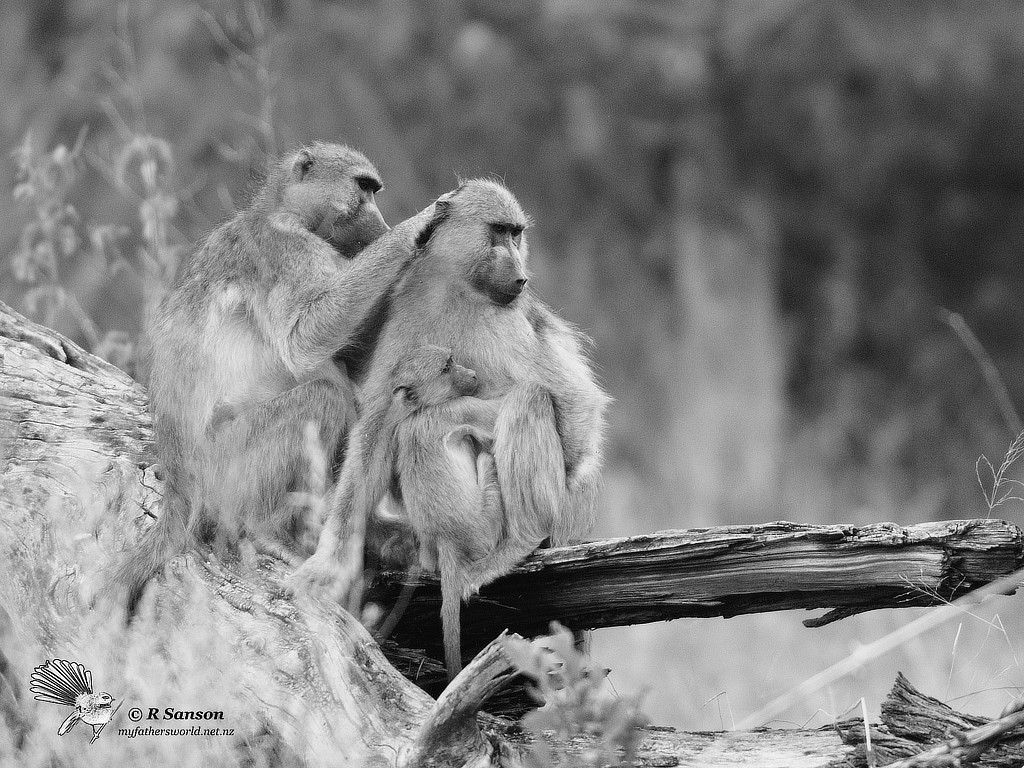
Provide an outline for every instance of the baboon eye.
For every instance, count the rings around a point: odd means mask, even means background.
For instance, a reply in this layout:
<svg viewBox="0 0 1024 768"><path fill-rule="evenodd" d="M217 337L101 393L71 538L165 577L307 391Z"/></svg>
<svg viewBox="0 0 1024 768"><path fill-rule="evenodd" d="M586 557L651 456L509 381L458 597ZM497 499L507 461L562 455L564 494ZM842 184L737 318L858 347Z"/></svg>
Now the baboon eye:
<svg viewBox="0 0 1024 768"><path fill-rule="evenodd" d="M375 194L381 191L382 186L378 180L368 176L362 176L355 179L355 180L360 190L367 193Z"/></svg>
<svg viewBox="0 0 1024 768"><path fill-rule="evenodd" d="M442 369L441 373L446 374L450 372L452 368L453 364L453 357L449 356L446 361Z"/></svg>
<svg viewBox="0 0 1024 768"><path fill-rule="evenodd" d="M510 237L518 247L521 236L524 229L522 226L505 223L495 223L490 225L492 233L496 238L502 238L506 236Z"/></svg>

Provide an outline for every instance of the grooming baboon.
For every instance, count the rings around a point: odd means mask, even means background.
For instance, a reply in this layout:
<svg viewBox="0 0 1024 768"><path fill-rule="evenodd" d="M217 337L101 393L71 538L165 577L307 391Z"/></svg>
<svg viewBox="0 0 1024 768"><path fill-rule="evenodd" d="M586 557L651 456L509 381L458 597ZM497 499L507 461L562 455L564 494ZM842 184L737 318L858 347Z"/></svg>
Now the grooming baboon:
<svg viewBox="0 0 1024 768"><path fill-rule="evenodd" d="M478 398L501 401L494 426L493 453L505 515L500 544L489 569L494 575L505 571L547 539L556 546L584 536L592 523L598 488L607 397L597 383L581 349L583 337L555 315L527 290L525 229L528 222L514 196L495 181L471 180L436 201L432 218L416 240L423 253L399 280L360 395L368 410L391 396L391 377L397 363L421 346L434 344L451 350L454 358L475 371L479 379ZM339 482L315 555L296 574L297 581L325 581L330 560L344 557L345 532L362 524L350 484ZM366 425L370 442L378 426Z"/></svg>
<svg viewBox="0 0 1024 768"><path fill-rule="evenodd" d="M312 423L331 472L335 452L355 415L352 387L343 363L331 359L339 349L351 345L417 250L412 241L427 219L427 212L389 232L374 199L382 186L377 170L361 153L344 146L317 142L281 159L249 206L213 231L199 248L156 313L150 332L150 398L158 456L165 470L166 488L161 518L121 566L114 579L131 607L149 577L167 560L198 537L233 546L242 535L260 546L287 552L298 511L287 504L289 492L306 488L309 472L307 425Z"/></svg>

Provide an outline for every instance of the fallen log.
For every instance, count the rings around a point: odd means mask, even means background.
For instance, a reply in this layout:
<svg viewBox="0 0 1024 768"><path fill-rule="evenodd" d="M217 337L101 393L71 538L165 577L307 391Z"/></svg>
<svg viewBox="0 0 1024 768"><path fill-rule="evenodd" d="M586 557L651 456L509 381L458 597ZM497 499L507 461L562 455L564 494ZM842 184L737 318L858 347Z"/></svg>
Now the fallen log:
<svg viewBox="0 0 1024 768"><path fill-rule="evenodd" d="M854 612L887 608L939 605L1018 570L1024 562L1022 531L1011 522L981 519L937 522L906 526L885 523L869 525L809 525L785 522L664 532L539 551L509 575L483 588L464 608L463 646L474 652L505 628L523 635L542 634L553 616L572 628L589 629L691 617L725 616L791 609L830 609L829 614L804 622L816 626ZM438 580L430 575L412 579L401 573L381 573L369 590L369 598L389 611L402 606L389 638L402 647L422 648L434 658L442 658L439 620L440 594ZM429 690L436 680L420 680Z"/></svg>

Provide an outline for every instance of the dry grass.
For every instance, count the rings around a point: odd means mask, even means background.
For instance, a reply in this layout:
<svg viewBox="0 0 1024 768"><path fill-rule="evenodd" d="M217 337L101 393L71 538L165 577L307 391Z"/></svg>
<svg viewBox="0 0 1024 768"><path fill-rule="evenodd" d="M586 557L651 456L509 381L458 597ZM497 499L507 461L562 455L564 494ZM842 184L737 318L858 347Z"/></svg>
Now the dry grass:
<svg viewBox="0 0 1024 768"><path fill-rule="evenodd" d="M803 611L719 619L697 619L595 632L591 651L596 658L617 660L609 680L623 693L646 690L645 706L654 723L693 730L732 728L785 692L795 689L815 674L847 659L856 660L864 647L906 626L927 609L867 613L816 629L802 627ZM1002 597L964 612L961 617L913 638L824 687L799 699L767 724L776 727L818 727L847 714L864 697L871 717L875 717L899 670L905 673L917 688L962 710L994 718L1024 687L1024 596Z"/></svg>
<svg viewBox="0 0 1024 768"><path fill-rule="evenodd" d="M13 731L0 729L0 765L42 768L57 765L79 766L154 765L253 765L243 746L263 733L258 720L240 699L238 685L223 672L232 668L233 641L211 619L201 594L192 595L179 611L156 611L144 600L137 619L126 629L120 614L101 601L94 608L89 606L116 558L102 532L110 526L98 476L85 472L78 488L68 489L78 504L50 503L42 511L46 518L39 525L53 543L57 561L77 564L69 579L53 585L52 599L58 612L19 613L8 609L3 630L3 650L10 664L10 676L24 693L17 703L20 719L30 727L20 751L13 753ZM81 723L63 736L57 736L57 728L71 709L34 701L26 690L33 668L54 657L79 662L92 672L95 691L108 691L124 707L94 743L89 744L90 729ZM134 726L125 716L130 707L225 711L225 724L236 730L233 738L174 737L128 738L117 733L119 728ZM0 605L10 607L21 603L11 590L18 589L16 579L7 579L0 587ZM183 725L161 721L152 724L159 727Z"/></svg>

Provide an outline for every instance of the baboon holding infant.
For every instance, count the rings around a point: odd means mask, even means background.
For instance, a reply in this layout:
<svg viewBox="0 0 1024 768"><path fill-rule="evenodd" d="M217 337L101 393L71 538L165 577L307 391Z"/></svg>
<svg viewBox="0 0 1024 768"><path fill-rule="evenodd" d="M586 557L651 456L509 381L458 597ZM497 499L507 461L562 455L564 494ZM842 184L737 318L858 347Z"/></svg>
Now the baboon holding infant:
<svg viewBox="0 0 1024 768"><path fill-rule="evenodd" d="M296 506L288 504L291 492L305 489L311 470L306 426L312 424L331 472L334 455L356 416L353 389L343 364L333 359L338 350L352 345L416 251L414 240L427 218L413 218L389 232L374 199L382 184L377 170L362 154L339 144L315 143L281 159L249 206L213 231L194 255L159 308L150 329L150 399L157 452L167 480L161 517L115 573L113 586L130 609L149 578L171 557L201 538L232 547L241 538L251 539L257 547L288 556L295 538Z"/></svg>
<svg viewBox="0 0 1024 768"><path fill-rule="evenodd" d="M357 514L366 515L390 492L404 503L404 518L415 539L416 559L422 568L441 573L442 613L446 659L450 678L460 669L460 602L486 582L508 571L509 565L501 556L505 523L492 448L494 426L500 402L473 397L479 387L475 372L456 363L447 349L428 344L396 362L392 373L393 391L385 409L368 413L349 439L351 455L360 457L351 464L361 470L357 475L347 468L344 482L354 483Z"/></svg>
<svg viewBox="0 0 1024 768"><path fill-rule="evenodd" d="M583 338L533 296L526 286L526 217L513 195L495 181L471 180L436 201L432 218L416 239L421 252L398 282L360 394L361 419L349 442L349 451L316 552L294 575L297 585L330 583L337 573L336 563L345 556L345 539L366 524L368 540L379 540L372 529L381 524L372 513L387 484L368 489L363 479L376 475L374 462L406 450L386 418L400 384L395 371L420 348L434 345L450 350L454 360L477 373L477 399L495 403L492 447L478 455L492 455L503 512L496 542L490 519L480 516L478 525L465 525L460 532L468 553L480 542L492 551L476 570L486 573L484 581L495 578L546 541L559 546L584 536L592 524L598 488L607 396L598 385L581 349ZM398 484L410 521L418 527L410 508L422 501L404 495L416 487L415 478L402 478L402 466L397 466ZM482 584L464 578L447 580L472 591Z"/></svg>

